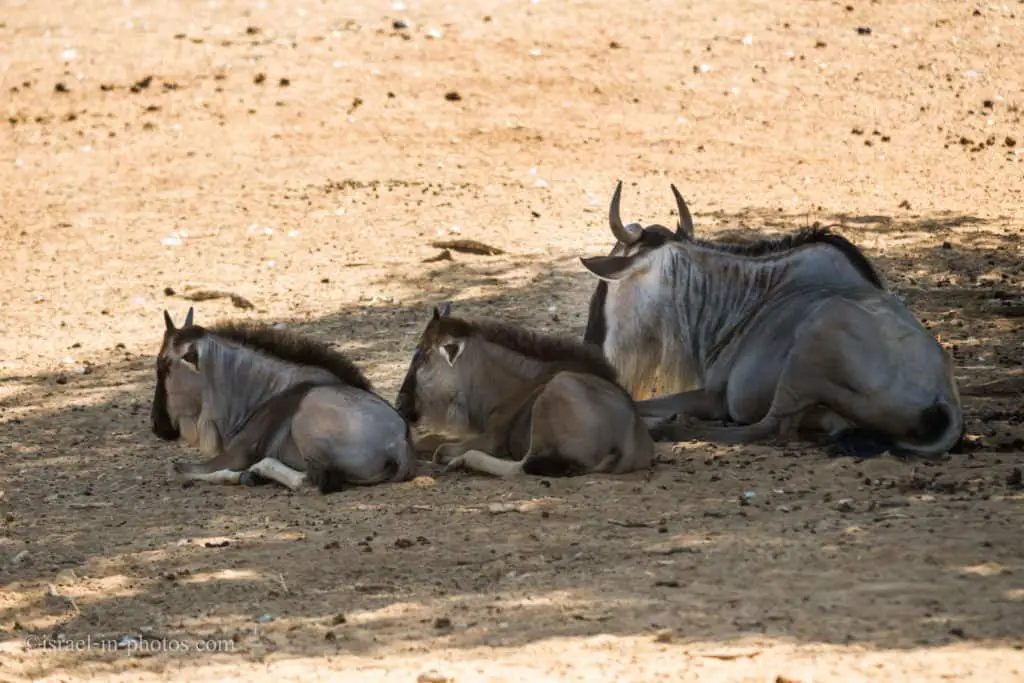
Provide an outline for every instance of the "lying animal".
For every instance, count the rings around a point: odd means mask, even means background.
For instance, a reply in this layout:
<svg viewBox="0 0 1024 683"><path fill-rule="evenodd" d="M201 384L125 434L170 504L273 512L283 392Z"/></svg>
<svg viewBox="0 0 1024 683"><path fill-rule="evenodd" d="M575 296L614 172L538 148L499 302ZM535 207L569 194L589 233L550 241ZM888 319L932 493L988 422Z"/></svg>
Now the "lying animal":
<svg viewBox="0 0 1024 683"><path fill-rule="evenodd" d="M624 226L619 215L620 182L611 201L610 224L617 243L612 255L581 259L585 267L608 285L600 310L604 349L617 367L637 368L640 379L653 368L669 371L676 384L700 387L637 403L646 420L682 416L682 424L655 426L654 437L739 443L825 431L846 454L869 455L887 450L937 457L951 450L963 435L963 415L951 357L898 299L887 293L870 262L853 244L825 228L805 230L782 238L743 245L709 243L692 238L692 223L669 239L661 227ZM725 427L696 423L692 420L729 420L739 425Z"/></svg>
<svg viewBox="0 0 1024 683"><path fill-rule="evenodd" d="M449 304L441 313L436 308L421 337L396 400L396 407L411 424L419 423L467 436L463 441L439 445L434 454L434 462L447 462L447 469L464 467L497 476L530 475L567 476L596 472L623 473L648 467L652 461L654 444L629 395L617 384L616 375L597 349L571 340L545 336L496 322L473 322L451 317Z"/></svg>
<svg viewBox="0 0 1024 683"><path fill-rule="evenodd" d="M294 490L309 482L325 494L347 485L369 485L409 479L414 474L415 458L408 425L388 403L376 394L360 370L340 353L297 334L259 324L225 323L207 329L194 324L191 307L182 328L177 329L165 311L166 332L157 361L157 380L151 415L153 433L165 440L183 439L211 459L201 464L175 464L175 470L189 480L236 484L257 478L273 480Z"/></svg>

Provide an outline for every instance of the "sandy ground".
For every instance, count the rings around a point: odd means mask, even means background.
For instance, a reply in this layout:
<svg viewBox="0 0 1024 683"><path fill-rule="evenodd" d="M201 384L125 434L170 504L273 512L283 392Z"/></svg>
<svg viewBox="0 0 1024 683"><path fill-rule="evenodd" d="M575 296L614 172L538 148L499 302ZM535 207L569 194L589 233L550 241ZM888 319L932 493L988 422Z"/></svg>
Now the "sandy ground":
<svg viewBox="0 0 1024 683"><path fill-rule="evenodd" d="M0 304L0 679L459 681L1008 681L1024 679L1024 525L1021 293L1024 5L933 1L606 3L579 0L371 3L6 1L0 9L0 227L3 265ZM278 488L181 487L167 472L172 459L199 457L154 438L147 423L165 307L178 319L194 304L198 323L231 316L287 323L347 350L391 399L431 306L450 297L457 314L494 317L581 336L593 281L576 259L608 251L607 201L621 178L627 219L674 224L669 182L682 188L703 236L783 232L816 222L835 222L875 260L887 280L955 353L960 380L966 392L970 450L938 464L830 459L812 448L665 446L654 470L629 476L504 482L461 473L442 476L427 463L416 482L324 496L289 494ZM472 238L505 250L499 255L440 254L431 240ZM203 288L234 291L254 307L185 298ZM516 511L493 514L492 503L515 503Z"/></svg>

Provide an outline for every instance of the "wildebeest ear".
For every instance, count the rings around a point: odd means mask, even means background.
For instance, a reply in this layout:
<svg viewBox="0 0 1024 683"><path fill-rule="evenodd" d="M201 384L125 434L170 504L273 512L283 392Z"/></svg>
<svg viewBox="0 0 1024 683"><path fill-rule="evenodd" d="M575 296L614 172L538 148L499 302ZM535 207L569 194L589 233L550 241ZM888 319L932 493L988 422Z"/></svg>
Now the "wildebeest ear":
<svg viewBox="0 0 1024 683"><path fill-rule="evenodd" d="M600 279L613 281L625 278L644 264L639 255L629 256L600 256L580 259L585 268Z"/></svg>
<svg viewBox="0 0 1024 683"><path fill-rule="evenodd" d="M444 343L440 348L442 353L450 365L453 367L457 359L461 354L464 348L464 342L459 341L457 342L453 342Z"/></svg>
<svg viewBox="0 0 1024 683"><path fill-rule="evenodd" d="M198 371L198 365L199 361L197 348L195 343L190 343L181 358L184 362L189 365L195 370Z"/></svg>
<svg viewBox="0 0 1024 683"><path fill-rule="evenodd" d="M176 329L172 319L168 311L165 308L164 314L164 318L166 327L166 331L171 332L175 331Z"/></svg>
<svg viewBox="0 0 1024 683"><path fill-rule="evenodd" d="M441 317L449 317L451 313L451 301L446 301L443 306L441 310Z"/></svg>
<svg viewBox="0 0 1024 683"><path fill-rule="evenodd" d="M183 327L187 328L193 325L193 316L194 312L192 307L190 307L186 316Z"/></svg>

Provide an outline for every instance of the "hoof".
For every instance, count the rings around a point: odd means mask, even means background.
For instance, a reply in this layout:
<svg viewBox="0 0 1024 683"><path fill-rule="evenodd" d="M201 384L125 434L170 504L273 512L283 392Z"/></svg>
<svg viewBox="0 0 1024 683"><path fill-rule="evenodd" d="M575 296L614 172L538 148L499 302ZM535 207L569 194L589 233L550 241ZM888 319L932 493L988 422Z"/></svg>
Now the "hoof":
<svg viewBox="0 0 1024 683"><path fill-rule="evenodd" d="M433 452L431 460L433 464L444 464L449 462L455 457L452 453L458 453L458 445L449 443L439 445Z"/></svg>
<svg viewBox="0 0 1024 683"><path fill-rule="evenodd" d="M648 429L651 439L657 442L673 442L678 440L675 437L677 425L673 424L660 424Z"/></svg>
<svg viewBox="0 0 1024 683"><path fill-rule="evenodd" d="M450 459L445 466L442 471L442 473L446 473L464 468L464 456L457 456Z"/></svg>
<svg viewBox="0 0 1024 683"><path fill-rule="evenodd" d="M251 487L260 486L265 484L268 482L264 478L257 474L247 470L240 473L238 484Z"/></svg>

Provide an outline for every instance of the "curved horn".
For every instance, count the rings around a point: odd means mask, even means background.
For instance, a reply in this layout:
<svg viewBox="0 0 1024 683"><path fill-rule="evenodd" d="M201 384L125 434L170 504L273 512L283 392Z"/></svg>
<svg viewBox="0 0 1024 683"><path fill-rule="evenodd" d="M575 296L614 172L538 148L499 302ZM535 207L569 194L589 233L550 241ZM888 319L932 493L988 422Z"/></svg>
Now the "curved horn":
<svg viewBox="0 0 1024 683"><path fill-rule="evenodd" d="M193 318L194 312L192 307L190 307L187 313L184 323L183 327L185 328L189 327L193 325Z"/></svg>
<svg viewBox="0 0 1024 683"><path fill-rule="evenodd" d="M622 181L619 181L614 192L610 207L609 216L610 226L613 233L617 240L627 245L633 244L640 240L643 230L639 225L633 224L626 226L622 222L620 214L620 203L621 197Z"/></svg>
<svg viewBox="0 0 1024 683"><path fill-rule="evenodd" d="M694 226L692 217L684 200L681 194L673 183L671 188L674 195L679 216L679 224L676 231L676 237L693 237L694 233Z"/></svg>
<svg viewBox="0 0 1024 683"><path fill-rule="evenodd" d="M170 315L166 309L164 312L164 318L166 327L166 331L170 332L177 330Z"/></svg>

